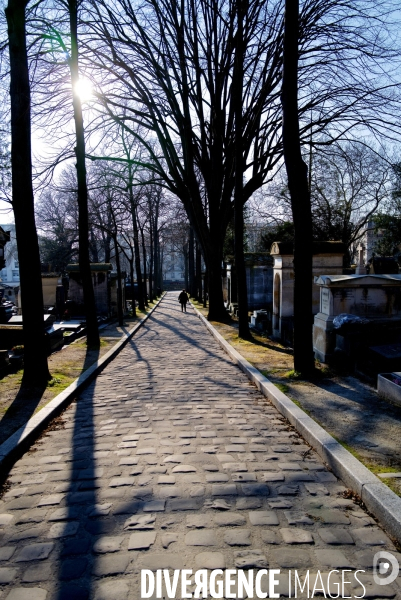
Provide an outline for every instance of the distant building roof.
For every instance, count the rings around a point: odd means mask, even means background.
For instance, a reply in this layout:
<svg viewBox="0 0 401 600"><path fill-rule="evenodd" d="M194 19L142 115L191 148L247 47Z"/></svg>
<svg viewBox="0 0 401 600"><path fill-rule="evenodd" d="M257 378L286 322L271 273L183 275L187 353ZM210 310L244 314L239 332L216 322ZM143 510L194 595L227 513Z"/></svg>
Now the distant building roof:
<svg viewBox="0 0 401 600"><path fill-rule="evenodd" d="M346 250L346 246L343 242L339 241L313 241L312 244L312 249L313 255L324 254L345 254ZM271 255L285 255L289 256L294 254L293 246L293 242L273 242L271 249Z"/></svg>
<svg viewBox="0 0 401 600"><path fill-rule="evenodd" d="M91 271L100 272L98 271L103 271L107 272L112 270L112 266L111 263L91 263L90 267ZM80 271L79 264L68 264L66 268L67 273L68 272L78 272Z"/></svg>
<svg viewBox="0 0 401 600"><path fill-rule="evenodd" d="M246 265L269 265L273 263L273 260L269 252L244 252L244 258ZM235 264L235 260L234 256L227 256L227 264Z"/></svg>
<svg viewBox="0 0 401 600"><path fill-rule="evenodd" d="M359 275L353 274L351 275L326 275L316 276L314 279L316 285L351 287L357 286L359 287L371 285L372 286L381 286L386 284L393 285L397 284L401 285L401 274L373 274Z"/></svg>

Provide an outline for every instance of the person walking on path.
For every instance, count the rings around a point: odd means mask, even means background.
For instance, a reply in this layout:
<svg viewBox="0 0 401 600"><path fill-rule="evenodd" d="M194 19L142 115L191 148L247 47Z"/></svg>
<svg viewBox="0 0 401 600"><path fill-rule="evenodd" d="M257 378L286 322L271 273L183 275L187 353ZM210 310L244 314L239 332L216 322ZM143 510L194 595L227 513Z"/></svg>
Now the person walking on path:
<svg viewBox="0 0 401 600"><path fill-rule="evenodd" d="M187 294L185 288L180 294L178 298L179 301L181 305L181 310L185 312L186 312L186 305L189 300L189 298Z"/></svg>

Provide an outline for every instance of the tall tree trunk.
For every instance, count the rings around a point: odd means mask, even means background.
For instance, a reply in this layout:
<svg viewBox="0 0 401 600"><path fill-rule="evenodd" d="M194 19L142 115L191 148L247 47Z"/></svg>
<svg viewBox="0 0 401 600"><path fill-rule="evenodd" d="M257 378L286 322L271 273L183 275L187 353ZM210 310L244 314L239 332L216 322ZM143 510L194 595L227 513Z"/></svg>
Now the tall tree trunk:
<svg viewBox="0 0 401 600"><path fill-rule="evenodd" d="M150 238L149 259L149 301L153 303L153 291L154 271L154 254L153 249L154 245L153 238L153 229L152 220L150 217L149 238Z"/></svg>
<svg viewBox="0 0 401 600"><path fill-rule="evenodd" d="M203 306L205 309L207 305L208 287L208 274L206 270L204 277L203 294Z"/></svg>
<svg viewBox="0 0 401 600"><path fill-rule="evenodd" d="M78 22L78 0L68 0L71 37L71 56L69 61L72 87L76 143L75 151L78 189L78 220L79 242L79 266L83 289L87 330L87 346L100 347L100 342L96 312L95 299L90 266L89 247L89 230L88 197L85 158L85 144L83 119L81 102L76 90L79 79L78 52L78 34L77 30Z"/></svg>
<svg viewBox="0 0 401 600"><path fill-rule="evenodd" d="M113 240L115 251L115 255L117 275L117 309L118 323L121 328L124 325L123 318L122 293L122 279L120 258L118 246L117 235L113 236Z"/></svg>
<svg viewBox="0 0 401 600"><path fill-rule="evenodd" d="M111 243L111 238L108 233L104 241L104 262L106 263L110 263L111 255L111 248L110 241Z"/></svg>
<svg viewBox="0 0 401 600"><path fill-rule="evenodd" d="M135 266L138 289L138 306L139 310L144 310L145 306L145 298L140 259L139 239L137 217L137 209L132 187L133 183L132 169L132 165L129 163L129 186L130 202L133 230L134 251L135 261Z"/></svg>
<svg viewBox="0 0 401 600"><path fill-rule="evenodd" d="M97 263L99 263L98 249L97 245L97 241L94 235L93 229L91 226L90 231L90 244L91 248L92 262Z"/></svg>
<svg viewBox="0 0 401 600"><path fill-rule="evenodd" d="M101 232L103 251L103 262L108 263L110 262L110 257L111 253L110 248L110 237L109 233L106 233L102 228Z"/></svg>
<svg viewBox="0 0 401 600"><path fill-rule="evenodd" d="M194 231L191 225L189 229L188 254L188 260L189 282L189 292L191 297L196 297L195 274L195 261L194 252L195 248L194 235Z"/></svg>
<svg viewBox="0 0 401 600"><path fill-rule="evenodd" d="M298 102L298 62L299 6L298 0L285 0L284 54L282 92L281 97L283 116L283 148L292 208L294 229L294 369L307 376L313 372L314 366L312 328L312 219L307 167L302 158L299 129Z"/></svg>
<svg viewBox="0 0 401 600"><path fill-rule="evenodd" d="M26 20L25 11L28 1L20 0L10 0L6 9L8 30L10 65L11 135L12 190L21 283L21 295L23 320L24 364L23 384L43 386L50 378L47 360L47 346L45 336L43 317L43 297L40 258L34 211L34 201L32 181L31 144L31 109L29 75L26 42Z"/></svg>
<svg viewBox="0 0 401 600"><path fill-rule="evenodd" d="M136 317L135 295L134 290L134 251L132 247L131 248L131 252L132 256L130 260L129 258L130 272L131 289L132 295L132 309L133 317Z"/></svg>
<svg viewBox="0 0 401 600"><path fill-rule="evenodd" d="M239 325L238 334L240 338L248 339L250 335L248 317L248 306L246 272L244 256L244 226L243 203L243 153L242 130L242 101L244 58L243 21L246 11L246 0L236 0L237 24L233 90L232 90L235 120L235 179L234 202L234 242L235 264L237 280L238 317Z"/></svg>
<svg viewBox="0 0 401 600"><path fill-rule="evenodd" d="M207 318L214 321L221 322L227 321L227 312L224 304L222 280L223 250L223 243L226 229L226 225L222 224L221 215L217 209L219 202L218 198L214 198L215 202L210 206L209 223L210 233L206 242L202 247L204 260L205 260L207 275L207 285L208 303L209 309Z"/></svg>
<svg viewBox="0 0 401 600"><path fill-rule="evenodd" d="M209 305L208 320L219 321L223 321L227 320L227 313L224 306L222 283L222 250L216 252L216 253L206 257L207 273L207 290Z"/></svg>
<svg viewBox="0 0 401 600"><path fill-rule="evenodd" d="M140 310L145 310L146 281L146 274L145 277L145 283L143 282L141 264L140 256L139 237L137 218L137 212L136 205L131 203L132 209L133 210L132 214L134 245L135 263L135 267L137 279L138 289L138 306Z"/></svg>
<svg viewBox="0 0 401 600"><path fill-rule="evenodd" d="M153 288L154 296L157 297L157 288L159 285L159 233L156 225L154 228L154 246L153 250L154 260L154 269L153 267L154 273L154 284Z"/></svg>
<svg viewBox="0 0 401 600"><path fill-rule="evenodd" d="M196 298L200 303L202 300L202 259L200 246L197 239L195 245L196 255L195 264L196 268L195 272L196 286L197 293L196 294Z"/></svg>
<svg viewBox="0 0 401 600"><path fill-rule="evenodd" d="M156 297L157 295L157 288L159 285L159 222L160 200L160 196L161 195L157 194L154 208L154 212L152 228L153 250L153 274L154 272L153 281L153 296Z"/></svg>
<svg viewBox="0 0 401 600"><path fill-rule="evenodd" d="M147 256L145 240L143 226L140 230L141 234L142 247L143 263L144 285L144 300L145 306L148 306L148 297L146 284L147 278Z"/></svg>
<svg viewBox="0 0 401 600"><path fill-rule="evenodd" d="M184 263L184 274L185 288L187 292L189 289L189 273L188 262L189 264L188 242L186 242L183 247Z"/></svg>
<svg viewBox="0 0 401 600"><path fill-rule="evenodd" d="M157 274L156 285L159 290L161 290L162 286L162 255L160 239L160 231L157 231Z"/></svg>
<svg viewBox="0 0 401 600"><path fill-rule="evenodd" d="M159 286L162 293L163 289L163 268L164 254L163 249L160 243L159 244Z"/></svg>

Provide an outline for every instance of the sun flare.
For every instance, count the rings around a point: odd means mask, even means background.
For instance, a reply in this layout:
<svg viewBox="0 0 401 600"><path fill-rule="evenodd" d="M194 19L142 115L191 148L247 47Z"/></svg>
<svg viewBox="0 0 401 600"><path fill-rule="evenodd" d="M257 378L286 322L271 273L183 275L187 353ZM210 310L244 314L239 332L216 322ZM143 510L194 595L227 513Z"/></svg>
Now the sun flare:
<svg viewBox="0 0 401 600"><path fill-rule="evenodd" d="M81 101L82 102L88 101L89 99L93 97L93 87L91 82L88 79L82 78L75 84L74 88L75 94L77 94Z"/></svg>

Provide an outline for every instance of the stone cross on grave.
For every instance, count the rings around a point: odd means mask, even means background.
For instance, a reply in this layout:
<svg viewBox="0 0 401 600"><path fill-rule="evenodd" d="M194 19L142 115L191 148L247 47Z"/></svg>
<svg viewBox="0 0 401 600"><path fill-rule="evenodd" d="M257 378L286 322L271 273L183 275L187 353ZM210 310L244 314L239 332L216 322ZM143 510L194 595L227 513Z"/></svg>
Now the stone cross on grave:
<svg viewBox="0 0 401 600"><path fill-rule="evenodd" d="M362 243L360 243L357 248L358 253L358 257L356 269L355 274L358 275L365 275L366 273L366 269L365 269L363 257L365 248Z"/></svg>

